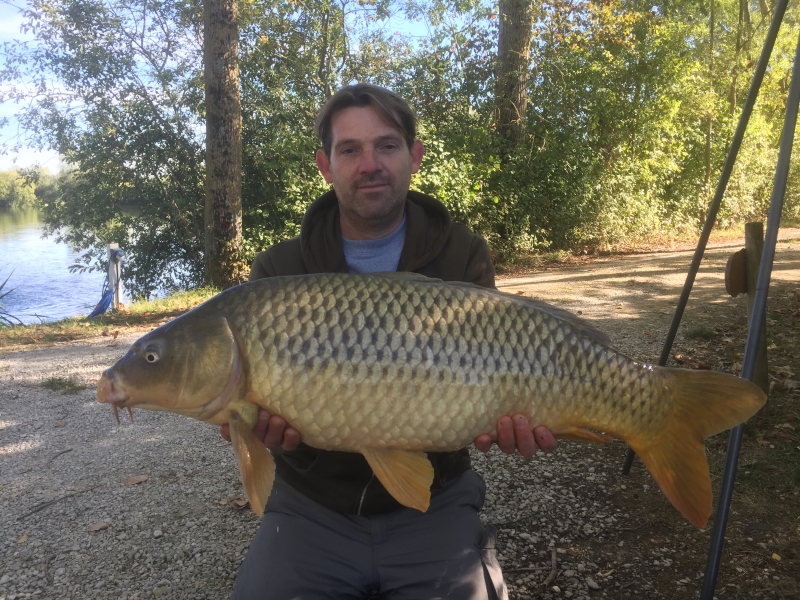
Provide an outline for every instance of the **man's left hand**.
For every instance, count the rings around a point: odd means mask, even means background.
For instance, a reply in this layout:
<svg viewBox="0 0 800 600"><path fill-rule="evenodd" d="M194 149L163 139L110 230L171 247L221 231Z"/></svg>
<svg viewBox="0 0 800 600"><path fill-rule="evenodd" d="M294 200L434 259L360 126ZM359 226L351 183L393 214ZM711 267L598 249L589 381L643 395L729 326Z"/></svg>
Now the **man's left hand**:
<svg viewBox="0 0 800 600"><path fill-rule="evenodd" d="M497 445L504 453L511 454L518 450L522 456L531 457L540 449L547 454L557 448L557 441L550 430L543 426L538 426L532 429L526 417L521 414L517 414L512 417L504 416L497 421ZM474 440L475 447L486 453L491 447L493 442L489 434L482 434Z"/></svg>

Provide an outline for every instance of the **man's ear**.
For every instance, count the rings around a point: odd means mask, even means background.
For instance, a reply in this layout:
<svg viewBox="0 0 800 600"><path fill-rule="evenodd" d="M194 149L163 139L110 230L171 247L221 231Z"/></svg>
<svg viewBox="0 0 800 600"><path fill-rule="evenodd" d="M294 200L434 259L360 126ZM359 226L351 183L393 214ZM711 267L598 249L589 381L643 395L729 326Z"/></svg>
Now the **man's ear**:
<svg viewBox="0 0 800 600"><path fill-rule="evenodd" d="M333 181L330 162L327 156L323 150L319 149L316 153L316 163L320 172L323 176L326 182L329 184L333 183Z"/></svg>
<svg viewBox="0 0 800 600"><path fill-rule="evenodd" d="M411 155L412 159L411 168L411 174L415 173L419 170L422 160L424 153L424 148L423 144L420 140L416 140L411 148Z"/></svg>

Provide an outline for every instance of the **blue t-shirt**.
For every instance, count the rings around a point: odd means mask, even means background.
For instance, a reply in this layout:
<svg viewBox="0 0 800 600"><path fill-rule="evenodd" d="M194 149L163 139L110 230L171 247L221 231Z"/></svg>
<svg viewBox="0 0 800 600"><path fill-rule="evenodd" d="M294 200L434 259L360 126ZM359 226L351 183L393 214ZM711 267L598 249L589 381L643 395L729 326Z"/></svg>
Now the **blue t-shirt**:
<svg viewBox="0 0 800 600"><path fill-rule="evenodd" d="M404 215L401 225L388 236L373 240L351 240L343 237L343 250L348 265L349 273L364 273L396 271L405 240L406 230L406 216Z"/></svg>

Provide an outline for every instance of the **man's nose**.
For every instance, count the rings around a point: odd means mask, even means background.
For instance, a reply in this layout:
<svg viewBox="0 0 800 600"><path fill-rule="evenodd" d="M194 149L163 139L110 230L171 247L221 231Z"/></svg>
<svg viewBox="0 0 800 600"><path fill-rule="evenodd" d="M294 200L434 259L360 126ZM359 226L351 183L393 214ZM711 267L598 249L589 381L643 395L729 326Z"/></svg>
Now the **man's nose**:
<svg viewBox="0 0 800 600"><path fill-rule="evenodd" d="M379 158L375 149L371 148L367 148L363 150L359 167L361 172L370 173L377 171L381 169Z"/></svg>

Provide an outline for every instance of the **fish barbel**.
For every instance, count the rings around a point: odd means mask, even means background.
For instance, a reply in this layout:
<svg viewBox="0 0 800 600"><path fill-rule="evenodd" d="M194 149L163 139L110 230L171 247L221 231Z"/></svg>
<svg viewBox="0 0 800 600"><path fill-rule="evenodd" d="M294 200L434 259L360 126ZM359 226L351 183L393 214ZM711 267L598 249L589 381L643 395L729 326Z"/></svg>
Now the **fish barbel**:
<svg viewBox="0 0 800 600"><path fill-rule="evenodd" d="M558 438L605 441L611 436L623 439L639 455L671 503L696 526L704 525L711 511L711 486L703 439L747 420L766 402L765 394L749 381L721 373L649 366L634 361L612 348L606 335L574 315L539 301L463 283L447 283L407 272L361 275L327 274L268 278L234 287L140 338L117 363L105 371L98 383L98 400L116 407L171 411L216 424L228 423L246 493L255 512L262 514L271 489L275 470L273 458L252 432L259 406L284 418L314 448L363 453L381 483L401 504L426 511L434 472L425 451L451 451L468 446L480 433L494 434L498 418L522 412L531 423L547 426Z"/></svg>

